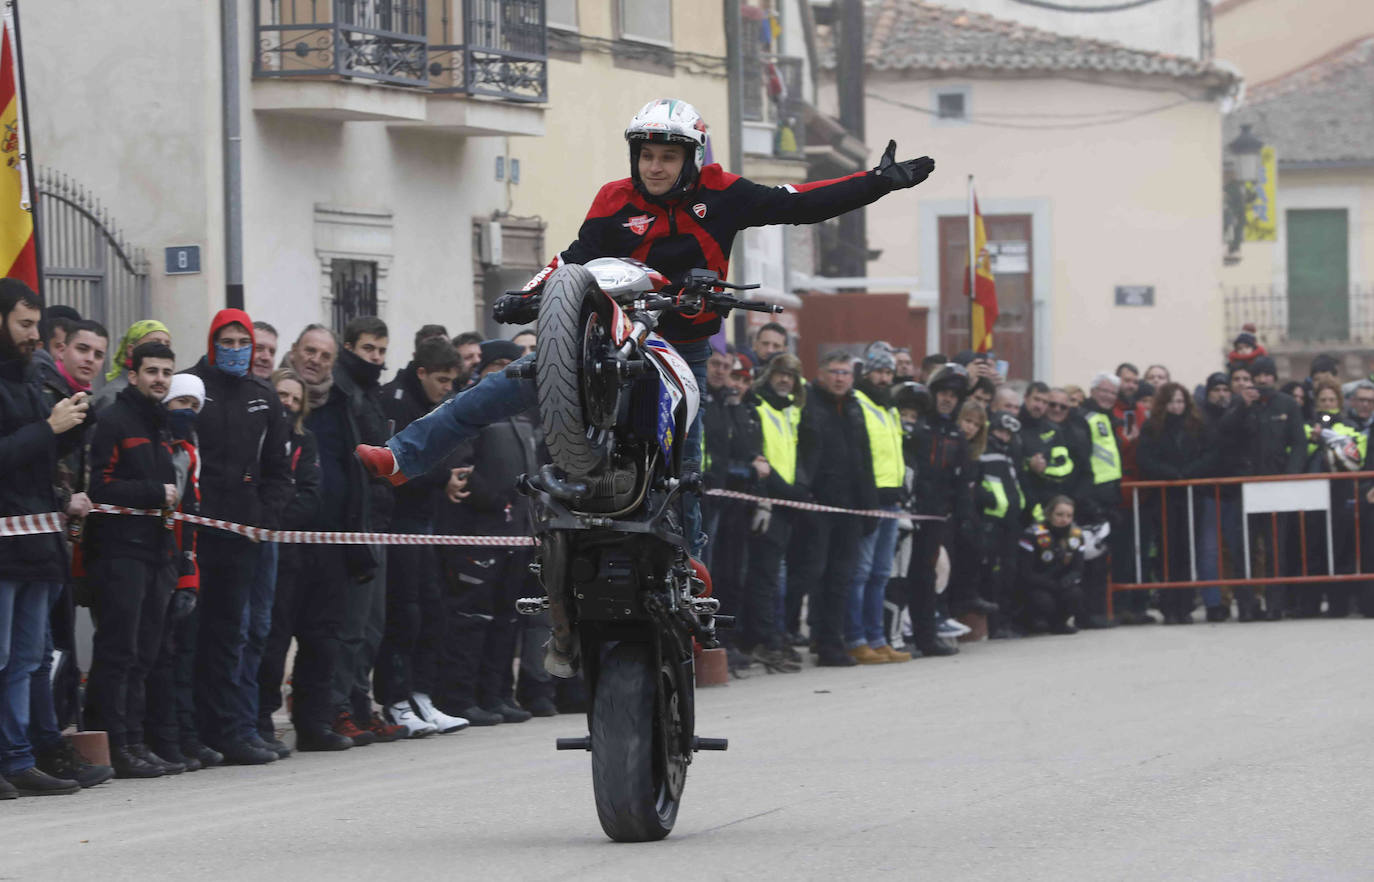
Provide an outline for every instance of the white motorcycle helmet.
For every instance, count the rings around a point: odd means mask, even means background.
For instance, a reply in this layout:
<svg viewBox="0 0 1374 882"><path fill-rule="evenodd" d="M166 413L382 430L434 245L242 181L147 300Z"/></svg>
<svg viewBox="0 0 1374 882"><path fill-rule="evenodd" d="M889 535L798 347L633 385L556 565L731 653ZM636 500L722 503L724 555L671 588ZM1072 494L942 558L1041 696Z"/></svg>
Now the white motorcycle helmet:
<svg viewBox="0 0 1374 882"><path fill-rule="evenodd" d="M679 197L694 188L704 163L707 133L704 120L691 104L677 99L661 98L648 103L634 116L623 135L629 144L631 178L637 190L648 198L637 169L640 146L645 142L683 145L687 148L685 161L678 179L667 193L655 198L664 200Z"/></svg>

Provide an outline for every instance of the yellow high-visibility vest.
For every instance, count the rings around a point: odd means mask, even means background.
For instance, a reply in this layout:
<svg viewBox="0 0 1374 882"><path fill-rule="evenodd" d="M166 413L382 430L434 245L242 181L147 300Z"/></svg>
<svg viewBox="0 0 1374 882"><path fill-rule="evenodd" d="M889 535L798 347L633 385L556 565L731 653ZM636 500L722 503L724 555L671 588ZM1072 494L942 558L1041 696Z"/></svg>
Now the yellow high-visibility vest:
<svg viewBox="0 0 1374 882"><path fill-rule="evenodd" d="M897 408L882 408L864 393L856 389L854 393L862 409L872 454L874 478L877 488L897 488L903 485L905 464L902 446L903 434Z"/></svg>
<svg viewBox="0 0 1374 882"><path fill-rule="evenodd" d="M762 453L773 471L789 484L795 483L800 417L800 408L793 405L779 410L761 398L757 408L762 430Z"/></svg>
<svg viewBox="0 0 1374 882"><path fill-rule="evenodd" d="M1091 410L1086 413L1085 418L1089 426L1092 446L1091 459L1094 484L1099 485L1121 480L1123 476L1122 463L1120 452L1113 429L1110 417L1103 413Z"/></svg>

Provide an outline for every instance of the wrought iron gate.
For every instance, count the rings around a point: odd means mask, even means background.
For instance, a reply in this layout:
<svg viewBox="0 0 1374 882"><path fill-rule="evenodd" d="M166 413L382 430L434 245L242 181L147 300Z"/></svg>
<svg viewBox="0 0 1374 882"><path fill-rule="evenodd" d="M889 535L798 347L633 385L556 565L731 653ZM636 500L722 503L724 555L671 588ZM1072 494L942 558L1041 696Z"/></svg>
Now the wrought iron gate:
<svg viewBox="0 0 1374 882"><path fill-rule="evenodd" d="M70 305L85 318L100 322L110 331L113 344L131 323L149 317L149 267L144 250L131 247L104 207L89 191L65 175L42 168L36 177L39 197L39 245L41 250L45 303Z"/></svg>

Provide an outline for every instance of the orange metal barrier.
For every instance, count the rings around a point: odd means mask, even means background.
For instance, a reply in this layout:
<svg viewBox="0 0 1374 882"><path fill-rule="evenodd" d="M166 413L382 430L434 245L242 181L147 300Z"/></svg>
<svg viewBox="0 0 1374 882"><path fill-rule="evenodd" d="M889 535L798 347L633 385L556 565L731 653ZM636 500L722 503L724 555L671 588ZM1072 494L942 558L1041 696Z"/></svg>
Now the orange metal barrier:
<svg viewBox="0 0 1374 882"><path fill-rule="evenodd" d="M1363 570L1361 518L1365 501L1360 482L1366 482L1366 493L1374 483L1374 471L1158 481L1125 481L1122 488L1131 492L1133 513L1135 582L1117 582L1108 573L1107 614L1112 615L1113 595L1118 591L1178 588L1239 587L1290 584L1296 585L1364 581L1374 579L1374 573ZM1209 488L1215 509L1216 579L1198 579L1195 498L1199 487ZM1160 581L1145 582L1141 536L1141 491L1159 490ZM1183 492L1187 501L1189 561L1188 573L1171 573L1169 547L1169 491ZM1243 548L1232 550L1234 565L1244 564L1244 576L1223 577L1223 487L1240 487L1239 512ZM1353 553L1356 572L1338 574L1334 548L1333 507L1353 499ZM1278 547L1280 515L1296 515L1302 574L1280 575L1279 556L1272 551ZM1250 517L1269 515L1271 575L1251 573ZM1325 513L1327 574L1309 574L1307 551L1307 515ZM1349 496L1340 485L1349 486Z"/></svg>

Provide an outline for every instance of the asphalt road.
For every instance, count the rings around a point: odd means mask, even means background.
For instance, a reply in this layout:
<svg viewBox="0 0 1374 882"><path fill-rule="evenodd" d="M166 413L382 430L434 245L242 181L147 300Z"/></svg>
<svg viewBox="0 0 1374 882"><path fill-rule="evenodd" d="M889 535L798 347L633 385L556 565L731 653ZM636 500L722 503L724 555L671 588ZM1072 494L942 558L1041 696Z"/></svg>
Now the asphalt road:
<svg viewBox="0 0 1374 882"><path fill-rule="evenodd" d="M675 832L661 844L619 845L605 839L595 819L587 754L554 752L554 737L585 733L584 718L570 716L332 754L296 756L268 767L220 769L147 782L113 782L77 796L0 802L0 880L251 879L714 879L1075 879L1374 879L1373 737L1374 621L1353 620L1132 629L976 645L954 658L877 667L754 677L700 692L699 734L731 738L730 752L698 755Z"/></svg>

